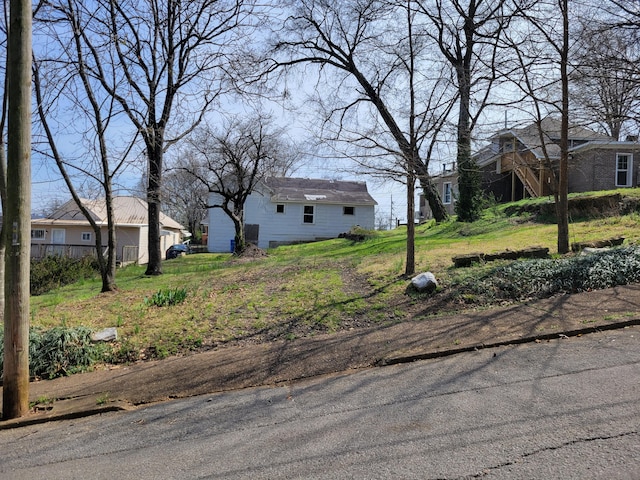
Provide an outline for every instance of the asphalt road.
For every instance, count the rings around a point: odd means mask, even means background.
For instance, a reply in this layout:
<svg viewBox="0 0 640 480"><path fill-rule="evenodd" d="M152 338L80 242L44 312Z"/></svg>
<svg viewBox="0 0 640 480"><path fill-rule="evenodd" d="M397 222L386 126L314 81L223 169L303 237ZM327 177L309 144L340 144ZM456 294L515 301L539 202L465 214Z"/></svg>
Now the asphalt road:
<svg viewBox="0 0 640 480"><path fill-rule="evenodd" d="M491 479L640 479L640 328L635 327L567 339L477 351L444 358L368 370L348 375L320 378L274 388L259 388L199 397L153 405L138 410L0 431L0 479L105 479L270 478L373 479L377 478L430 479L486 478Z"/></svg>

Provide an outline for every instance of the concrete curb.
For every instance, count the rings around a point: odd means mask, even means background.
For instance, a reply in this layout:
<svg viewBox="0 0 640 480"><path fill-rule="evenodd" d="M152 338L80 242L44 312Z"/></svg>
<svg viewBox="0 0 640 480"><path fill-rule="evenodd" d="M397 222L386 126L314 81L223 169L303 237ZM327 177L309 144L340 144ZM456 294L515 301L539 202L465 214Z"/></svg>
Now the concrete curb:
<svg viewBox="0 0 640 480"><path fill-rule="evenodd" d="M410 363L415 361L445 357L468 352L505 346L522 344L555 339L573 337L610 330L615 330L640 325L640 318L636 319L593 327L578 329L557 333L531 336L499 342L461 347L456 349L449 349L440 351L423 353L402 355L397 357L390 357L384 358L376 362L373 366L387 366L406 363Z"/></svg>
<svg viewBox="0 0 640 480"><path fill-rule="evenodd" d="M42 413L33 413L23 417L4 421L0 420L0 431L34 425L57 421L81 418L116 411L131 410L132 407L123 402L114 402L103 405L90 404L86 401L79 401L76 399L63 399L55 401L52 410Z"/></svg>

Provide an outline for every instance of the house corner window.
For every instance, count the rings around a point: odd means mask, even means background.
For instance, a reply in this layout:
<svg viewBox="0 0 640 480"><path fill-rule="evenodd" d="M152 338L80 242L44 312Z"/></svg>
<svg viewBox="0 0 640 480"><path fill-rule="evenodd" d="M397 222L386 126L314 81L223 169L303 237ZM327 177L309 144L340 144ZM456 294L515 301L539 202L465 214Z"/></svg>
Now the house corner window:
<svg viewBox="0 0 640 480"><path fill-rule="evenodd" d="M633 169L632 154L616 154L616 187L628 187L632 185L632 175Z"/></svg>
<svg viewBox="0 0 640 480"><path fill-rule="evenodd" d="M305 205L304 208L303 213L304 211L303 218L303 223L308 224L313 224L314 222L314 206L312 205Z"/></svg>
<svg viewBox="0 0 640 480"><path fill-rule="evenodd" d="M451 204L452 202L452 186L450 182L448 182L443 184L443 203L446 204Z"/></svg>
<svg viewBox="0 0 640 480"><path fill-rule="evenodd" d="M36 240L41 240L45 239L45 233L46 233L44 229L32 229L31 232L31 239Z"/></svg>
<svg viewBox="0 0 640 480"><path fill-rule="evenodd" d="M355 207L351 206L344 206L343 209L343 215L351 215L351 216L355 214Z"/></svg>
<svg viewBox="0 0 640 480"><path fill-rule="evenodd" d="M92 240L92 236L91 232L82 232L81 235L81 240L84 242L89 242Z"/></svg>
<svg viewBox="0 0 640 480"><path fill-rule="evenodd" d="M276 213L280 214L284 214L285 212L285 205L283 204L276 204Z"/></svg>

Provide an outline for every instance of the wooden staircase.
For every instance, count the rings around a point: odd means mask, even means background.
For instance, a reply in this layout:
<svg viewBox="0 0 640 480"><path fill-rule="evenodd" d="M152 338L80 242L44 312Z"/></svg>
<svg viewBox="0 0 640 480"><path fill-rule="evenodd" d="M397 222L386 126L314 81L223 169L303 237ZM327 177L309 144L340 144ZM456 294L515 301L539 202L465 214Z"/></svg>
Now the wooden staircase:
<svg viewBox="0 0 640 480"><path fill-rule="evenodd" d="M526 191L532 197L538 197L542 194L540 182L535 172L530 167L521 165L515 165L514 171L516 175L520 180L523 184Z"/></svg>
<svg viewBox="0 0 640 480"><path fill-rule="evenodd" d="M523 157L517 152L509 152L503 156L503 167L505 171L512 170L514 173L524 186L526 192L532 197L538 197L543 195L543 186L540 179L539 172L531 166L532 162Z"/></svg>

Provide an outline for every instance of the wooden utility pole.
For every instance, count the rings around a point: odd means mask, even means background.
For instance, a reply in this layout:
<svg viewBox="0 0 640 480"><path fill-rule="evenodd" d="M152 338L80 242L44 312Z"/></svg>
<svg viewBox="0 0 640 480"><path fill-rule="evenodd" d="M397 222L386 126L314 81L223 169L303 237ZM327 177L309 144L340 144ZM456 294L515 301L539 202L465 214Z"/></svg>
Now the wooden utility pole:
<svg viewBox="0 0 640 480"><path fill-rule="evenodd" d="M30 255L31 165L31 120L32 6L30 0L10 0L10 11L8 45L8 108L7 201L4 216L4 228L6 243L5 270L4 362L3 393L3 419L19 418L27 413L29 388L29 352Z"/></svg>

